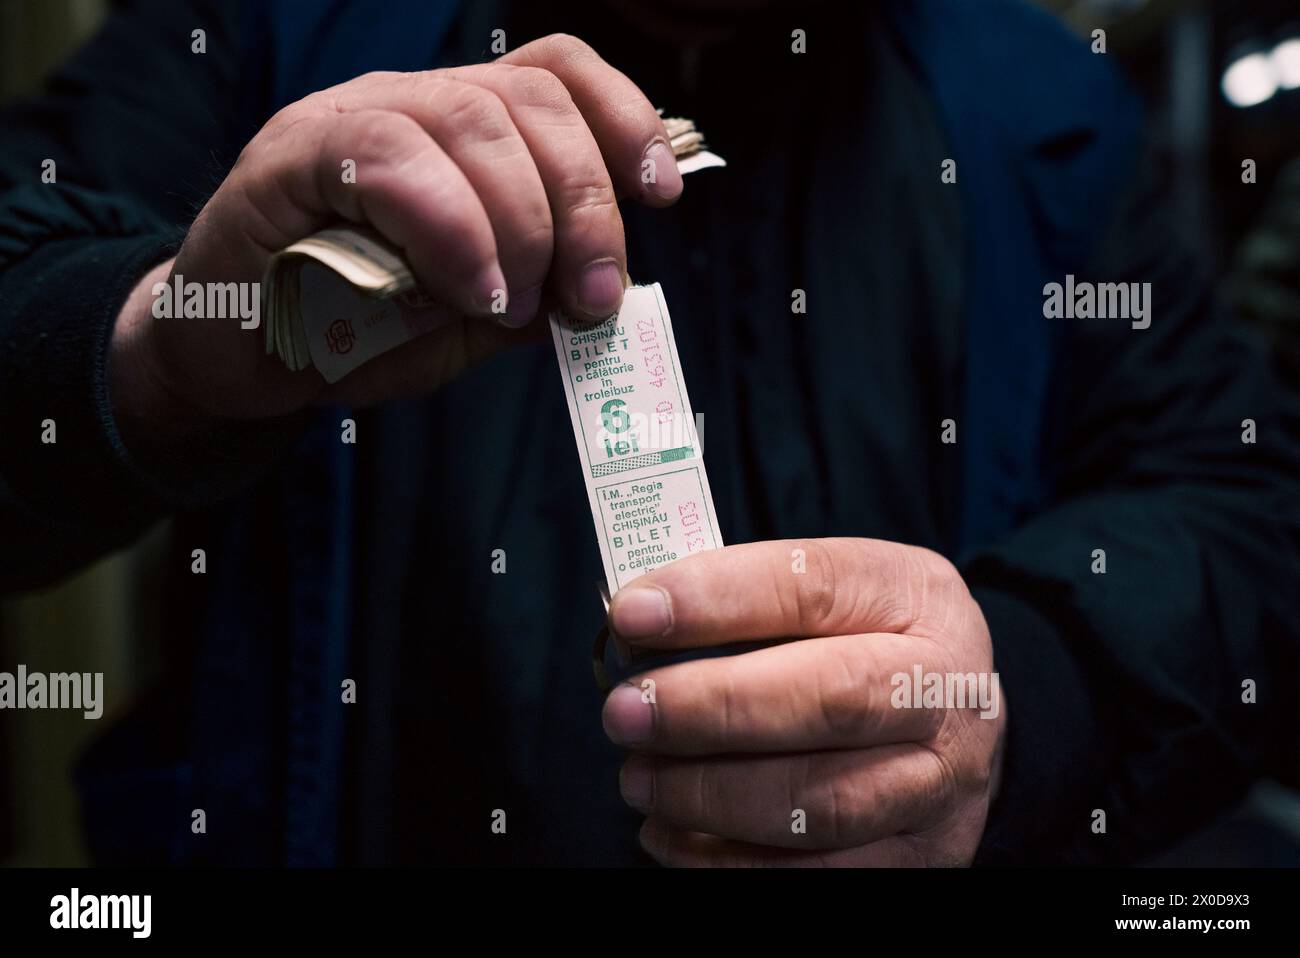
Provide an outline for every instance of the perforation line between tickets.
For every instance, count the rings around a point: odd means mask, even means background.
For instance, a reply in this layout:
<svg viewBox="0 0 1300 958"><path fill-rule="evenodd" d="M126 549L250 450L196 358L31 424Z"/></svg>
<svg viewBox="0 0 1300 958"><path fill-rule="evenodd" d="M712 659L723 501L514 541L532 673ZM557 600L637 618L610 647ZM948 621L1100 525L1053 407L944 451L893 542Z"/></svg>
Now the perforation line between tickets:
<svg viewBox="0 0 1300 958"><path fill-rule="evenodd" d="M685 460L695 455L695 450L690 445L653 453L648 453L611 463L602 463L591 466L591 474L594 479L630 470Z"/></svg>

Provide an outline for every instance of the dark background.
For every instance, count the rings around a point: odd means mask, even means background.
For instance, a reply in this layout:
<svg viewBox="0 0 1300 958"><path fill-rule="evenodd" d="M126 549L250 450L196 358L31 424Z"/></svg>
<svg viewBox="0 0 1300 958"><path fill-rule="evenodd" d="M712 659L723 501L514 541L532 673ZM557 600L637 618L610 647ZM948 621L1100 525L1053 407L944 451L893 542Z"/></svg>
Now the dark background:
<svg viewBox="0 0 1300 958"><path fill-rule="evenodd" d="M1292 0L1042 0L1086 37L1104 28L1107 46L1149 105L1149 131L1189 234L1199 236L1224 275L1224 291L1237 305L1243 322L1255 323L1274 338L1300 380L1300 89L1282 89L1256 106L1230 105L1221 87L1225 70L1247 52L1269 53L1286 37L1300 38L1300 7ZM106 559L56 589L0 603L0 670L13 671L19 661L36 671L103 671L108 676L130 676L127 686L105 684L105 718L89 723L77 712L0 712L0 864L53 866L87 864L69 772L80 750L156 678L157 650L165 639L152 624L159 596L152 571L165 528L134 548ZM1161 864L1228 865L1300 865L1300 797L1276 784L1263 782L1242 806L1160 859ZM27 93L94 29L108 8L107 0L0 0L0 101ZM1243 185L1240 172L1245 158L1257 161L1258 183Z"/></svg>

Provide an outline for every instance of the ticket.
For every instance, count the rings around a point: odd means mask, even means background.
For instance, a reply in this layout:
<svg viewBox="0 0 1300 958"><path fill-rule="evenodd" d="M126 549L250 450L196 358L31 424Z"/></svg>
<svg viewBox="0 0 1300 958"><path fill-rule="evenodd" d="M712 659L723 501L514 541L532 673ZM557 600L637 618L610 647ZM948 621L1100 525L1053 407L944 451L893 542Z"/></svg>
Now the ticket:
<svg viewBox="0 0 1300 958"><path fill-rule="evenodd" d="M700 447L699 434L682 373L668 309L659 283L628 288L621 311L600 323L582 323L556 312L548 318L610 596L634 578L676 559L722 546L712 497Z"/></svg>

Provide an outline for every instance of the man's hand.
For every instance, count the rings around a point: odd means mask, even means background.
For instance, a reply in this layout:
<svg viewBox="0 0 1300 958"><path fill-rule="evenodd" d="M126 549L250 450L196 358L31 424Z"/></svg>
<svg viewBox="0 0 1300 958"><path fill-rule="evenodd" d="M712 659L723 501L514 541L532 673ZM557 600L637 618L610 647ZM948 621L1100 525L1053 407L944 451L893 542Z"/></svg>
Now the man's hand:
<svg viewBox="0 0 1300 958"><path fill-rule="evenodd" d="M121 313L109 357L114 404L125 427L150 437L194 431L215 421L280 417L323 399L363 403L428 391L457 374L464 366L521 337L518 329L536 316L545 289L574 316L604 319L620 306L627 263L616 193L658 207L675 201L683 185L662 121L635 84L575 38L558 35L532 42L488 64L407 74L375 72L307 97L279 111L245 147L238 161L192 225L177 258L146 277ZM148 311L151 286L175 273L197 283L258 282L272 253L340 219L368 224L402 250L423 290L465 317L363 367L330 389L314 369L292 374L263 350L263 330L242 330L236 320L154 318ZM504 315L492 314L502 290L508 299ZM355 178L342 175L348 160L355 162Z"/></svg>
<svg viewBox="0 0 1300 958"><path fill-rule="evenodd" d="M686 558L637 579L615 595L609 611L610 626L625 642L644 649L678 650L765 639L800 639L742 654L677 664L645 672L613 692L604 706L603 721L610 738L634 749L619 780L625 800L649 816L640 834L643 847L661 863L672 865L809 865L864 866L967 865L973 859L997 782L1006 716L1005 700L967 701L967 708L896 706L922 703L924 688L913 688L916 675L973 676L991 690L992 648L983 615L950 562L928 550L875 540L825 539L743 544Z"/></svg>

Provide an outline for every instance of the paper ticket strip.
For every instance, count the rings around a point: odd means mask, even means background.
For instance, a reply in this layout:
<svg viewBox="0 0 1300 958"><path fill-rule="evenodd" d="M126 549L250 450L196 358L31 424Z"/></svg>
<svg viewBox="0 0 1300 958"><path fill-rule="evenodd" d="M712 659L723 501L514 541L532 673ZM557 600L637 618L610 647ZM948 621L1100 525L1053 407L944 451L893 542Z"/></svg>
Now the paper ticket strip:
<svg viewBox="0 0 1300 958"><path fill-rule="evenodd" d="M694 415L686 389L667 305L659 284L627 288L619 313L599 323L580 323L556 312L548 318L605 575L600 591L604 602L631 580L676 559L722 546ZM373 232L356 226L327 229L292 245L273 257L263 286L267 352L278 356L294 371L314 366L333 384L364 363L458 317L422 294L400 253ZM726 163L703 148L703 138L688 120L668 119L664 121L682 174ZM601 629L594 655L595 676L604 691L609 685L603 664L607 630Z"/></svg>
<svg viewBox="0 0 1300 958"><path fill-rule="evenodd" d="M622 309L613 317L593 325L578 324L566 316L552 314L550 325L610 595L633 579L675 559L721 546L711 492L701 455L695 421L683 379L669 314L658 283L626 290Z"/></svg>

